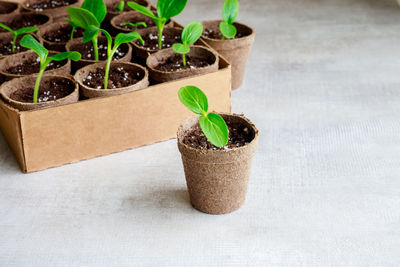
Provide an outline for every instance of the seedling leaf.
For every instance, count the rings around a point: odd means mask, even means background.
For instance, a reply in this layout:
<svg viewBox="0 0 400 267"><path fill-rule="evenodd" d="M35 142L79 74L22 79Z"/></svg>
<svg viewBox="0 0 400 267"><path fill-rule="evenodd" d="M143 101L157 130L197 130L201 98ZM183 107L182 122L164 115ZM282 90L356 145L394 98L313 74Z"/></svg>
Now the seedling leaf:
<svg viewBox="0 0 400 267"><path fill-rule="evenodd" d="M139 33L135 32L132 32L128 33L119 33L116 37L114 41L114 47L118 47L122 44L124 43L128 43L132 42L136 40L139 40L140 43L144 44L144 42L142 38Z"/></svg>
<svg viewBox="0 0 400 267"><path fill-rule="evenodd" d="M48 55L48 50L41 45L35 38L30 35L24 35L21 40L20 43L23 47L34 50L39 56L41 63L45 61Z"/></svg>
<svg viewBox="0 0 400 267"><path fill-rule="evenodd" d="M201 116L199 119L199 123L202 130L206 137L210 143L217 147L223 147L228 143L229 137L229 133L228 128L225 121L224 120L220 115L214 113L210 113L206 116Z"/></svg>
<svg viewBox="0 0 400 267"><path fill-rule="evenodd" d="M222 13L223 19L223 20L229 24L233 24L235 21L238 15L239 9L239 4L238 0L226 0L223 5Z"/></svg>
<svg viewBox="0 0 400 267"><path fill-rule="evenodd" d="M172 47L175 52L181 54L186 54L190 52L190 47L186 45L179 43L174 43Z"/></svg>
<svg viewBox="0 0 400 267"><path fill-rule="evenodd" d="M18 29L16 32L17 35L25 34L27 33L31 33L36 31L39 29L36 27L25 27Z"/></svg>
<svg viewBox="0 0 400 267"><path fill-rule="evenodd" d="M97 37L99 30L99 28L92 25L91 25L87 27L84 33L83 40L84 43L86 43L93 40L96 35Z"/></svg>
<svg viewBox="0 0 400 267"><path fill-rule="evenodd" d="M123 26L128 26L132 27L136 29L137 27L142 26L146 28L147 26L146 22L130 23L132 22L127 22L120 24Z"/></svg>
<svg viewBox="0 0 400 267"><path fill-rule="evenodd" d="M0 23L0 27L12 33L14 33L14 30L12 29L6 25Z"/></svg>
<svg viewBox="0 0 400 267"><path fill-rule="evenodd" d="M63 52L49 57L48 59L50 59L56 61L60 61L64 60L68 58L74 61L79 61L81 58L81 54L79 52L73 51L69 51L71 52Z"/></svg>
<svg viewBox="0 0 400 267"><path fill-rule="evenodd" d="M145 7L135 2L131 1L132 2L127 2L127 5L133 9L153 19L157 20L158 18L154 15L152 11Z"/></svg>
<svg viewBox="0 0 400 267"><path fill-rule="evenodd" d="M167 22L167 20L180 14L184 9L187 3L187 0L158 0L157 5L157 12L159 17L161 18L165 18Z"/></svg>
<svg viewBox="0 0 400 267"><path fill-rule="evenodd" d="M102 23L106 16L107 10L107 8L103 0L85 0L82 5L81 8L86 10L92 13L99 23Z"/></svg>
<svg viewBox="0 0 400 267"><path fill-rule="evenodd" d="M232 38L236 36L237 30L235 26L227 23L228 22L222 21L219 26L220 30L224 37L228 38Z"/></svg>
<svg viewBox="0 0 400 267"><path fill-rule="evenodd" d="M208 110L208 101L206 96L203 91L201 91L198 87L192 86L187 86L181 88L178 93L178 96L180 100L188 109L197 114L201 115L205 114Z"/></svg>
<svg viewBox="0 0 400 267"><path fill-rule="evenodd" d="M124 0L120 1L118 5L114 7L115 10L119 12L122 12L124 9L125 4Z"/></svg>
<svg viewBox="0 0 400 267"><path fill-rule="evenodd" d="M183 43L189 45L191 45L195 43L201 36L203 31L203 27L201 23L199 22L192 22L190 23L184 27L181 38Z"/></svg>
<svg viewBox="0 0 400 267"><path fill-rule="evenodd" d="M87 10L82 8L72 7L68 7L67 10L70 17L70 19L73 23L75 25L78 27L85 29L89 27L90 26L95 26L99 28L100 24L96 18L91 12Z"/></svg>

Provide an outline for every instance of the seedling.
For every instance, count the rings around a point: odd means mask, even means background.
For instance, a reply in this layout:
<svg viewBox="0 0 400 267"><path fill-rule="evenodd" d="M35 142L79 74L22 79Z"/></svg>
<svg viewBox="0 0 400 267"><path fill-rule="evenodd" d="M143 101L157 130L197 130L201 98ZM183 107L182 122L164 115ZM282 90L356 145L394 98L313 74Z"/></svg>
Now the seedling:
<svg viewBox="0 0 400 267"><path fill-rule="evenodd" d="M38 30L38 28L36 27L24 27L19 29L15 31L9 27L5 25L0 23L0 27L12 33L13 37L12 48L12 53L15 53L15 50L17 42L17 37L20 35L34 32Z"/></svg>
<svg viewBox="0 0 400 267"><path fill-rule="evenodd" d="M199 119L199 123L202 130L208 141L212 144L217 147L223 147L227 145L229 137L229 133L227 125L223 118L219 115L215 113L208 113L208 100L206 94L198 88L194 86L186 86L179 89L178 96L181 102L190 110L196 114L200 115Z"/></svg>
<svg viewBox="0 0 400 267"><path fill-rule="evenodd" d="M190 52L190 45L194 44L201 36L203 31L203 27L201 23L197 22L192 22L185 26L185 28L183 29L181 37L182 43L176 43L172 45L173 50L177 53L182 54L183 64L185 67L186 65L186 54Z"/></svg>
<svg viewBox="0 0 400 267"><path fill-rule="evenodd" d="M233 24L235 21L238 15L239 9L239 4L238 0L226 0L223 5L222 14L223 20L220 24L219 27L222 34L224 38L228 38L230 39L235 37L237 33L237 29L236 28Z"/></svg>
<svg viewBox="0 0 400 267"><path fill-rule="evenodd" d="M129 22L126 22L121 24L123 26L129 26L133 28L135 30L140 26L142 26L146 28L147 26L148 25L144 22L133 23Z"/></svg>
<svg viewBox="0 0 400 267"><path fill-rule="evenodd" d="M122 12L124 9L125 3L123 0L119 2L119 4L114 7L114 10L118 12Z"/></svg>
<svg viewBox="0 0 400 267"><path fill-rule="evenodd" d="M41 79L46 68L52 61L62 61L68 58L74 61L79 61L82 55L78 52L73 51L71 52L64 52L56 54L52 56L48 56L48 50L41 45L37 40L30 35L26 35L22 37L20 44L24 47L30 49L34 51L38 54L40 61L40 71L37 77L34 89L33 102L36 103L38 102L38 96Z"/></svg>
<svg viewBox="0 0 400 267"><path fill-rule="evenodd" d="M145 7L137 3L133 2L127 2L127 5L133 9L153 19L154 20L158 30L158 48L162 50L162 39L164 27L167 22L171 18L180 14L184 9L186 5L188 0L158 0L157 5L157 16L152 11Z"/></svg>

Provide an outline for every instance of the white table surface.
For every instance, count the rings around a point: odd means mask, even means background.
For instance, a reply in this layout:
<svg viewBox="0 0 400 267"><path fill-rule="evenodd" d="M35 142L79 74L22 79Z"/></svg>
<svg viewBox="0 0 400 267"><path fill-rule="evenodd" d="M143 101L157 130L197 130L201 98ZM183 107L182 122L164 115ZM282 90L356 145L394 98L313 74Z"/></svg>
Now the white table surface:
<svg viewBox="0 0 400 267"><path fill-rule="evenodd" d="M0 136L0 266L285 266L400 266L400 11L394 1L388 0L242 0L239 19L257 28L257 39L250 58L245 85L233 94L233 112L244 113L261 129L261 139L255 160L246 204L237 212L222 216L211 216L196 211L189 204L180 156L174 140L28 175L22 174L4 139ZM186 12L178 18L182 23L219 17L222 1L190 0Z"/></svg>

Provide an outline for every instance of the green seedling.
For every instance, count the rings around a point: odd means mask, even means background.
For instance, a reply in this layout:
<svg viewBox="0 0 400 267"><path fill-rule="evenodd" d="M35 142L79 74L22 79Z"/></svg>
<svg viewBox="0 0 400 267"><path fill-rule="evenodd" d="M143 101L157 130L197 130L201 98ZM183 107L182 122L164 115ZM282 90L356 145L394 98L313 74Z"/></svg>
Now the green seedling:
<svg viewBox="0 0 400 267"><path fill-rule="evenodd" d="M123 26L129 26L133 28L135 31L139 26L143 26L145 29L147 26L148 25L144 22L133 23L129 22L126 22L121 24Z"/></svg>
<svg viewBox="0 0 400 267"><path fill-rule="evenodd" d="M95 34L88 28L95 27L99 27L105 18L107 13L107 9L105 4L103 0L85 0L80 8L74 7L68 7L67 11L71 19L67 19L73 27L77 27L81 28L85 30L84 37L84 42L92 41L94 50L95 61L99 61L98 50L98 30ZM89 35L90 39L88 40Z"/></svg>
<svg viewBox="0 0 400 267"><path fill-rule="evenodd" d="M186 54L190 52L190 45L194 44L201 36L203 31L203 27L201 23L197 22L192 22L185 26L185 28L183 29L181 37L182 43L176 43L172 45L173 50L177 53L182 54L183 64L185 67L186 65Z"/></svg>
<svg viewBox="0 0 400 267"><path fill-rule="evenodd" d="M38 102L38 96L41 79L46 68L50 63L52 61L62 61L68 58L74 61L79 61L82 55L78 52L73 51L71 52L64 52L56 54L52 56L48 56L48 50L41 45L37 40L30 35L26 35L22 37L20 42L21 46L30 49L34 51L38 54L40 61L40 70L38 75L36 81L34 89L33 102L36 103Z"/></svg>
<svg viewBox="0 0 400 267"><path fill-rule="evenodd" d="M24 27L19 29L15 31L9 27L5 25L0 23L0 27L12 33L13 37L12 48L12 53L15 53L15 51L17 43L17 39L19 35L30 33L37 31L39 29L36 27Z"/></svg>
<svg viewBox="0 0 400 267"><path fill-rule="evenodd" d="M114 10L118 12L122 12L124 9L125 3L123 0L119 2L118 5L117 4L114 8Z"/></svg>
<svg viewBox="0 0 400 267"><path fill-rule="evenodd" d="M227 125L223 118L219 115L215 113L208 113L208 100L206 94L198 88L194 86L186 86L179 89L178 96L181 102L190 110L196 114L200 115L199 119L199 123L201 128L207 139L210 143L217 147L223 147L227 145L229 137L229 133Z"/></svg>
<svg viewBox="0 0 400 267"><path fill-rule="evenodd" d="M133 9L153 19L154 20L158 30L158 48L162 50L162 39L164 27L168 20L180 14L184 9L186 5L188 0L158 0L157 5L157 16L152 11L145 7L141 5L134 2L127 2L127 5Z"/></svg>
<svg viewBox="0 0 400 267"><path fill-rule="evenodd" d="M226 0L223 5L222 14L223 20L220 24L219 27L222 34L224 38L233 38L235 37L237 33L237 29L236 28L233 24L235 21L238 15L239 9L239 4L238 0Z"/></svg>

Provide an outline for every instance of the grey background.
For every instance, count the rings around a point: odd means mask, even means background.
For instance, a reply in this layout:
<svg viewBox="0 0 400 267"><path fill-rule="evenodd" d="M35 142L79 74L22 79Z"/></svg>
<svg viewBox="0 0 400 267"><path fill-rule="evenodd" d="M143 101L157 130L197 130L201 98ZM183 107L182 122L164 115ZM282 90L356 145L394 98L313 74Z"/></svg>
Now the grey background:
<svg viewBox="0 0 400 267"><path fill-rule="evenodd" d="M237 212L223 216L210 216L196 211L189 204L180 156L174 140L83 162L28 175L22 175L4 139L0 136L0 266L400 266L400 117L400 11L394 0L242 0L239 20L256 27L257 35L250 59L244 87L233 93L233 112L244 113L261 129L261 139L255 160L246 204ZM219 18L222 1L192 0L178 20L184 23L194 20Z"/></svg>

